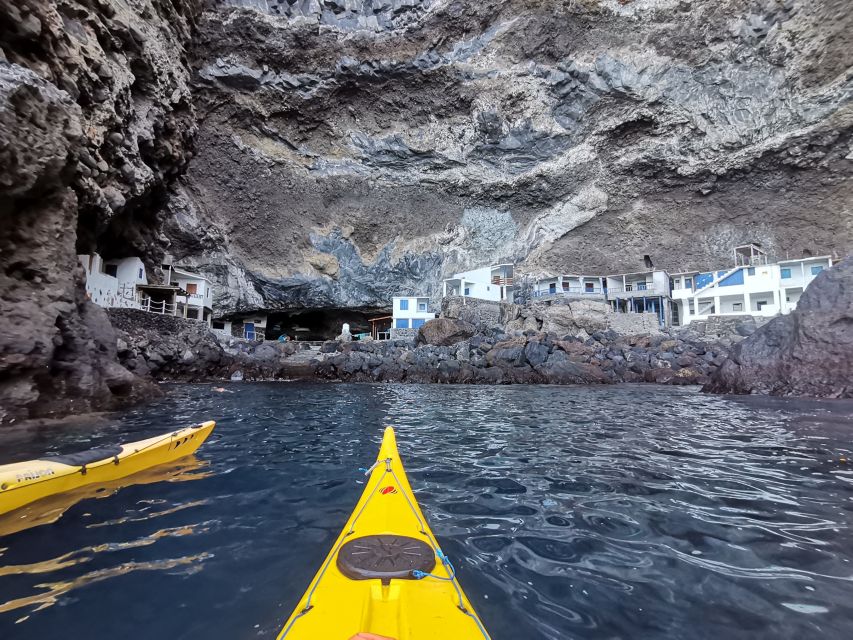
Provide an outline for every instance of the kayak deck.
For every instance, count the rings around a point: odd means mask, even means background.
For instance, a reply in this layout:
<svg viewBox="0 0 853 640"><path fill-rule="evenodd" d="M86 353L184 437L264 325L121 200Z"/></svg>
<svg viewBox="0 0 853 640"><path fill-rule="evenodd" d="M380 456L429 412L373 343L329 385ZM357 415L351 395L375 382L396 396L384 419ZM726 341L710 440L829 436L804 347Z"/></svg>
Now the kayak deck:
<svg viewBox="0 0 853 640"><path fill-rule="evenodd" d="M393 428L388 427L375 465L368 471L369 477L364 491L346 525L291 616L278 636L278 640L346 640L359 633L370 633L398 640L431 640L442 638L457 640L481 640L490 638L456 579L452 566L441 551L415 499L399 457Z"/></svg>
<svg viewBox="0 0 853 640"><path fill-rule="evenodd" d="M119 446L96 449L71 455L51 457L0 466L0 515L10 512L43 498L93 484L114 481L158 465L175 461L194 453L212 432L216 422L210 421L163 435Z"/></svg>

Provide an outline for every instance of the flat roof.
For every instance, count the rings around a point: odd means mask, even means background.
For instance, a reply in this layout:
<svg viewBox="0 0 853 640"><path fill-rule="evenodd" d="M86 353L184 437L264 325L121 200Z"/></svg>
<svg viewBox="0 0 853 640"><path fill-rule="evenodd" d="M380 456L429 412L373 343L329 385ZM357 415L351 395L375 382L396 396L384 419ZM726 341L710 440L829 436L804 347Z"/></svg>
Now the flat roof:
<svg viewBox="0 0 853 640"><path fill-rule="evenodd" d="M669 275L665 270L659 269L653 269L640 272L623 273L617 274L611 274L603 277L620 277L634 275L642 275L658 273L663 273Z"/></svg>
<svg viewBox="0 0 853 640"><path fill-rule="evenodd" d="M190 272L178 267L171 266L171 272L178 274L191 278L202 280L213 283L209 279L201 275Z"/></svg>
<svg viewBox="0 0 853 640"><path fill-rule="evenodd" d="M803 257L805 258L791 259L781 260L777 261L777 264L796 262L803 262L817 260L832 260L832 255L822 255L824 256Z"/></svg>

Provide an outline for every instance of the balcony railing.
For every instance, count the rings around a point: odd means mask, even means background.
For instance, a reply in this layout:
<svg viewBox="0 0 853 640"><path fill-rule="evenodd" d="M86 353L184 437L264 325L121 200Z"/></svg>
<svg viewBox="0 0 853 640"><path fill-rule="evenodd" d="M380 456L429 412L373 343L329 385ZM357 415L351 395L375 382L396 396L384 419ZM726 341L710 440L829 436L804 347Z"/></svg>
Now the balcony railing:
<svg viewBox="0 0 853 640"><path fill-rule="evenodd" d="M513 285L513 277L508 277L492 276L491 280L491 284L509 286Z"/></svg>
<svg viewBox="0 0 853 640"><path fill-rule="evenodd" d="M570 287L552 291L534 291L532 296L541 298L548 297L553 297L563 295L569 296L588 295L596 295L600 296L604 294L605 290L599 287L588 288Z"/></svg>
<svg viewBox="0 0 853 640"><path fill-rule="evenodd" d="M636 285L627 285L623 288L615 287L611 287L606 290L607 296L626 297L635 297L650 296L669 295L669 291L650 285L645 285L640 284Z"/></svg>

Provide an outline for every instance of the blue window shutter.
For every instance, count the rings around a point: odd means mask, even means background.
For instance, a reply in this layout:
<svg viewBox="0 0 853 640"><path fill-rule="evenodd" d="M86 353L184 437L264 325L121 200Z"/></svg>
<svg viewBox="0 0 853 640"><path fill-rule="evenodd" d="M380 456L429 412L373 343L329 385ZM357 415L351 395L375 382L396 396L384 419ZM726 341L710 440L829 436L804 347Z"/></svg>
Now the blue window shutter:
<svg viewBox="0 0 853 640"><path fill-rule="evenodd" d="M409 328L409 319L397 319L395 323L395 328L401 329L408 328Z"/></svg>
<svg viewBox="0 0 853 640"><path fill-rule="evenodd" d="M425 320L423 319L412 319L412 328L418 328L425 324Z"/></svg>
<svg viewBox="0 0 853 640"><path fill-rule="evenodd" d="M756 271L755 267L749 267L748 270L748 275L750 276L754 276L756 273Z"/></svg>
<svg viewBox="0 0 853 640"><path fill-rule="evenodd" d="M816 275L820 273L823 269L823 266L819 265L817 265L811 267L811 273L812 275Z"/></svg>
<svg viewBox="0 0 853 640"><path fill-rule="evenodd" d="M406 299L401 299L400 302L400 309L403 310L408 310L408 300Z"/></svg>
<svg viewBox="0 0 853 640"><path fill-rule="evenodd" d="M781 278L784 279L788 279L792 277L791 274L791 269L789 268L782 268L781 271Z"/></svg>

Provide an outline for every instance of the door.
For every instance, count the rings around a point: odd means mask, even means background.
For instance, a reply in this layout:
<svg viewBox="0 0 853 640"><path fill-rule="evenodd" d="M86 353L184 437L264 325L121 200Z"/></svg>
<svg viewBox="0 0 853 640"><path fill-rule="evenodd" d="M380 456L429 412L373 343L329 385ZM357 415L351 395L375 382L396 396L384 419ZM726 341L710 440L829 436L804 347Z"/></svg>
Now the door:
<svg viewBox="0 0 853 640"><path fill-rule="evenodd" d="M252 322L245 322L244 325L244 337L249 340L255 340L255 324Z"/></svg>

